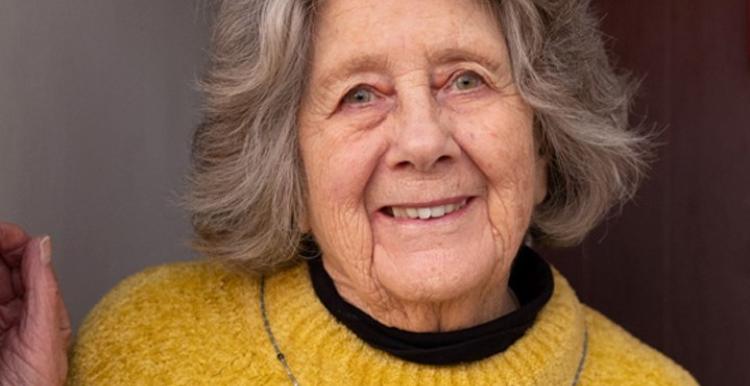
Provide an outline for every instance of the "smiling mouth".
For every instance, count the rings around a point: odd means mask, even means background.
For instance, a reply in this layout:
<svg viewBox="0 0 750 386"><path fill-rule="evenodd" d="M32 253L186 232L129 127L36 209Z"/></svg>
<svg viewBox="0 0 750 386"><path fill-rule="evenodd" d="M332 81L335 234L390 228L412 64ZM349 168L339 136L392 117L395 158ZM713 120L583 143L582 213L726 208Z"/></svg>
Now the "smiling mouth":
<svg viewBox="0 0 750 386"><path fill-rule="evenodd" d="M442 205L422 206L392 206L384 207L381 211L387 215L394 218L411 219L417 219L424 220L441 218L459 210L466 206L471 198L464 198L459 201Z"/></svg>

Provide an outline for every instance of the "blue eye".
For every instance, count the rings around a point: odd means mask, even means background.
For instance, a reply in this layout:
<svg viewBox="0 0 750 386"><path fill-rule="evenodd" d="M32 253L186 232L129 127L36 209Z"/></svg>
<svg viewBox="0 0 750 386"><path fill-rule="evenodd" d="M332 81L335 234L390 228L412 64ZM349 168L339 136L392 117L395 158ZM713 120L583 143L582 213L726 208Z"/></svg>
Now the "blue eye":
<svg viewBox="0 0 750 386"><path fill-rule="evenodd" d="M480 86L484 83L482 79L479 75L472 71L466 71L457 76L454 80L452 85L458 90L462 91L466 90L470 90Z"/></svg>
<svg viewBox="0 0 750 386"><path fill-rule="evenodd" d="M344 97L342 101L345 104L351 104L355 105L360 104L365 104L371 102L375 97L374 92L365 87L360 86L353 89L347 93Z"/></svg>

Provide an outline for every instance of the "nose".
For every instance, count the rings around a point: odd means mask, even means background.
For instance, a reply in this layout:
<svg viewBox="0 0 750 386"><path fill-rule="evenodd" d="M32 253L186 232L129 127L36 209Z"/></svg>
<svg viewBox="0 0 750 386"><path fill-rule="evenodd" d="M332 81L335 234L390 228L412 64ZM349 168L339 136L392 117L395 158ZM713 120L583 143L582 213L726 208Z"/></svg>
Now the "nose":
<svg viewBox="0 0 750 386"><path fill-rule="evenodd" d="M427 95L415 96L407 100L401 100L391 143L386 156L386 162L392 169L411 169L421 172L430 172L441 166L452 163L459 157L460 149L452 135L452 131L449 124L441 120L439 108L432 95L428 91Z"/></svg>

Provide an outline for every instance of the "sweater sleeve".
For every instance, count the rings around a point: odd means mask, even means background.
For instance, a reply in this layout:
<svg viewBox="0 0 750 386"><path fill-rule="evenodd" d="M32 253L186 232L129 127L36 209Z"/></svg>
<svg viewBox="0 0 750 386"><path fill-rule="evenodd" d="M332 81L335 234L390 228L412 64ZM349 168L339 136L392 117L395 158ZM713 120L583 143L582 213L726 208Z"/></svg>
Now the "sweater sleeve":
<svg viewBox="0 0 750 386"><path fill-rule="evenodd" d="M580 385L584 386L591 385L687 386L698 385L696 381L686 370L666 356L638 340L621 327L593 309L585 307L589 345L587 357L581 376Z"/></svg>
<svg viewBox="0 0 750 386"><path fill-rule="evenodd" d="M98 303L87 316L79 329L70 358L67 385L209 384L214 382L238 384L237 379L222 379L227 376L243 374L243 383L254 384L252 365L255 359L252 347L256 346L242 333L247 327L244 304L238 294L253 289L253 283L215 263L197 262L184 262L165 265L148 269L123 280Z"/></svg>

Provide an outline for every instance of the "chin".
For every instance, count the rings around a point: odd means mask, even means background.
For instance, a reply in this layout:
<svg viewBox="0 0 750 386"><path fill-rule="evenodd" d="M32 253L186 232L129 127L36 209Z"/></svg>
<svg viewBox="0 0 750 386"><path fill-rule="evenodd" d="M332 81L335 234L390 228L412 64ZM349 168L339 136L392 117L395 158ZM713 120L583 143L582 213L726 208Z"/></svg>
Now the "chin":
<svg viewBox="0 0 750 386"><path fill-rule="evenodd" d="M420 303L445 302L457 299L484 288L497 280L499 260L495 255L493 246L482 248L473 248L465 246L405 253L390 253L376 246L373 257L373 268L378 280L385 290L395 297L403 301Z"/></svg>

